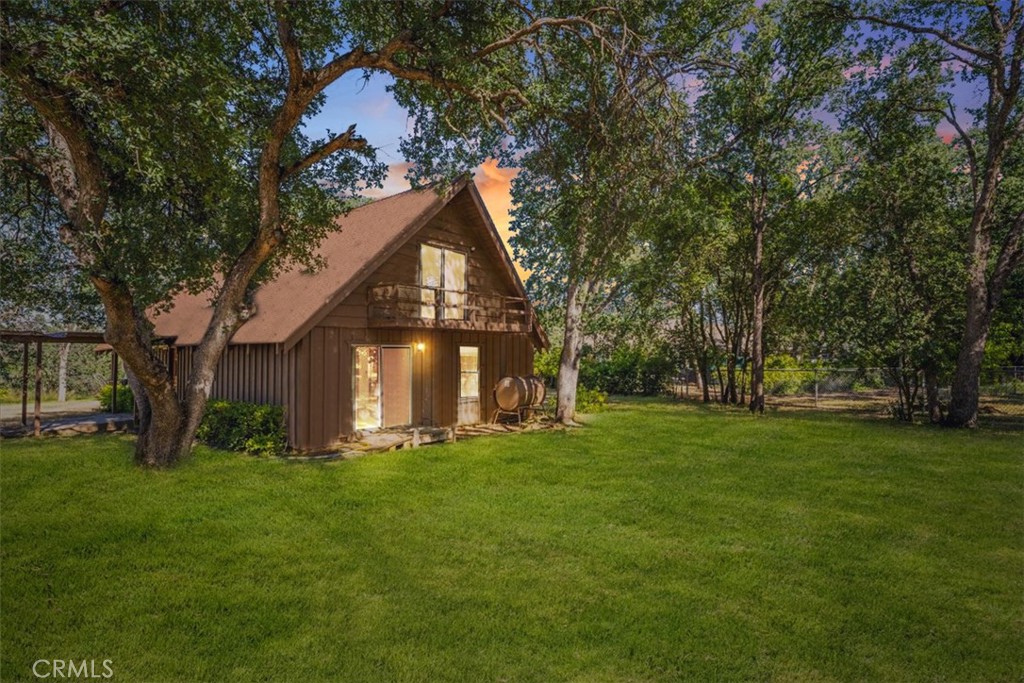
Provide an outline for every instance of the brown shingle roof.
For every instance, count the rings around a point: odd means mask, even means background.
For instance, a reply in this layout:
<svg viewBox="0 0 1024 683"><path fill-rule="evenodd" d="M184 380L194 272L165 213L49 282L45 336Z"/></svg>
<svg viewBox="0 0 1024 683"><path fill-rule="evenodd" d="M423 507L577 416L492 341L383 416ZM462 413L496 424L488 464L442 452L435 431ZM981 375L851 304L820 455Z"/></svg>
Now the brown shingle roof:
<svg viewBox="0 0 1024 683"><path fill-rule="evenodd" d="M331 233L321 242L318 251L326 265L312 274L298 267L283 273L257 290L255 295L256 315L240 327L231 340L232 344L251 344L280 343L289 346L312 324L324 316L338 301L349 293L382 262L460 192L471 191L481 211L486 211L468 178L457 183L442 196L433 189L411 190L362 206L337 219L338 230ZM182 293L175 298L172 309L153 318L156 335L176 337L178 345L186 346L199 344L212 314L209 293L193 294ZM511 279L521 293L523 287L487 215L483 223L493 232ZM546 340L538 324L534 332L546 347Z"/></svg>
<svg viewBox="0 0 1024 683"><path fill-rule="evenodd" d="M326 265L312 274L298 267L283 273L257 290L255 296L257 314L239 328L232 339L234 344L283 343L349 284L355 285L368 274L367 267L381 254L444 206L450 196L440 196L432 189L408 191L364 205L337 219L338 230L329 234L320 244L318 251ZM175 298L172 309L152 319L158 336L176 336L178 345L194 345L200 342L211 317L210 293L198 294L182 293ZM451 194L462 188L460 183Z"/></svg>

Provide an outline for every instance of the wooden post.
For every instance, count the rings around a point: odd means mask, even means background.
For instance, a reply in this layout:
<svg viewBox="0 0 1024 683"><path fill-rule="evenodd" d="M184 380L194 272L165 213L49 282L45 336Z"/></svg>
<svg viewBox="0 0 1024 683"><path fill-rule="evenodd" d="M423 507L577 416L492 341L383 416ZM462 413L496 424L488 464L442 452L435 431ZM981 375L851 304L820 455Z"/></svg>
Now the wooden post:
<svg viewBox="0 0 1024 683"><path fill-rule="evenodd" d="M176 373L177 349L173 344L167 345L168 353L168 363L167 368L172 387L176 389L177 388Z"/></svg>
<svg viewBox="0 0 1024 683"><path fill-rule="evenodd" d="M21 417L22 425L27 428L28 424L27 415L28 393L29 348L29 344L26 341L23 345L23 365L22 388L22 404Z"/></svg>
<svg viewBox="0 0 1024 683"><path fill-rule="evenodd" d="M41 433L41 405L42 383L42 341L36 341L36 363L35 386L34 425L34 436L38 437Z"/></svg>
<svg viewBox="0 0 1024 683"><path fill-rule="evenodd" d="M112 351L111 364L111 383L112 387L111 396L111 413L117 413L117 398L118 376L118 357L116 351Z"/></svg>

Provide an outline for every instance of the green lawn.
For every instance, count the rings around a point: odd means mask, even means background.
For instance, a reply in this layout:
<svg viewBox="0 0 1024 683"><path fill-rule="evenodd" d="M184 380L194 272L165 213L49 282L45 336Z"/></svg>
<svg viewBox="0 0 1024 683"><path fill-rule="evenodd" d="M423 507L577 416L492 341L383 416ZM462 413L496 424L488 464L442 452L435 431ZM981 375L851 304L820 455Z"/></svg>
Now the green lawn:
<svg viewBox="0 0 1024 683"><path fill-rule="evenodd" d="M201 449L190 462L171 472L143 472L132 467L127 436L3 442L0 468L2 527L2 680L34 680L29 669L36 659L113 659L114 680L143 681L417 681L849 680L1020 681L1024 673L1024 442L1019 432L954 432L842 417L779 414L760 420L738 413L659 403L630 403L593 417L582 430L499 437L325 464L285 463Z"/></svg>

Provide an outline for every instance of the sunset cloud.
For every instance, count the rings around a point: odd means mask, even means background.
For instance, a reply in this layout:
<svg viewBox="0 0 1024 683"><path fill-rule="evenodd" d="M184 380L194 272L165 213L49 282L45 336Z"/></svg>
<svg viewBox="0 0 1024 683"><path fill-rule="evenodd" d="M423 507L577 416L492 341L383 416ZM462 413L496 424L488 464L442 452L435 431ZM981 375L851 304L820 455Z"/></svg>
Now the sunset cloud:
<svg viewBox="0 0 1024 683"><path fill-rule="evenodd" d="M401 162L388 165L388 172L382 188L367 188L362 193L364 196L376 199L390 196L404 191L410 188L409 181L404 177L412 165L408 162Z"/></svg>
<svg viewBox="0 0 1024 683"><path fill-rule="evenodd" d="M474 180L495 225L510 255L514 254L509 244L512 206L511 191L512 182L519 172L519 168L503 168L498 166L498 161L494 159L488 159L485 163L478 167L474 174ZM530 274L512 257L521 278L524 282Z"/></svg>

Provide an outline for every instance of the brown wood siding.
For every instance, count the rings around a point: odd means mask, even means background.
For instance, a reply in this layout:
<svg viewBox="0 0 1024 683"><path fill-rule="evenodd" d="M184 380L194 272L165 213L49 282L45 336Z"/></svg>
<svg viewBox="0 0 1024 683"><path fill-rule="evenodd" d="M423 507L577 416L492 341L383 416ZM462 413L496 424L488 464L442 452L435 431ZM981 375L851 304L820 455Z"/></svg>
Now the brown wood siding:
<svg viewBox="0 0 1024 683"><path fill-rule="evenodd" d="M310 332L296 348L308 348L311 352L304 354L297 389L298 397L293 401L299 416L296 421L290 412L289 426L293 448L302 450L331 448L353 435L352 359L354 346L359 344L408 346L412 348L412 422L418 426L452 426L457 420L459 384L459 346L468 345L480 347L481 420L488 421L496 408L492 390L500 378L510 374L527 375L533 372L533 344L530 336L472 332L426 330L373 330L321 326ZM417 343L424 343L424 351L416 350ZM300 381L308 376L309 382Z"/></svg>
<svg viewBox="0 0 1024 683"><path fill-rule="evenodd" d="M442 210L415 235L366 279L319 324L328 327L368 328L367 309L367 288L385 284L419 285L419 256L420 244L427 243L464 252L467 256L467 287L469 291L498 294L513 297L519 295L501 274L504 267L493 254L482 231L473 227L472 222L481 220L470 197L465 195L458 198Z"/></svg>
<svg viewBox="0 0 1024 683"><path fill-rule="evenodd" d="M218 365L211 390L211 398L265 404L285 405L282 387L284 383L285 355L275 345L240 345L228 347ZM179 397L183 396L185 386L192 371L194 347L176 347L175 377L174 379ZM157 351L163 361L167 363L167 349Z"/></svg>
<svg viewBox="0 0 1024 683"><path fill-rule="evenodd" d="M532 374L534 348L530 336L473 332L421 330L371 330L321 326L314 329L289 351L282 352L272 345L242 345L229 347L217 368L211 398L281 405L285 406L290 448L298 450L326 449L349 438L353 434L352 349L355 344L407 345L413 348L412 424L422 426L452 426L457 420L459 384L459 345L477 346L480 350L481 421L488 421L496 408L492 389L502 376ZM181 396L192 367L193 347L178 347L176 363L176 383ZM416 349L417 342L425 344L422 352Z"/></svg>

